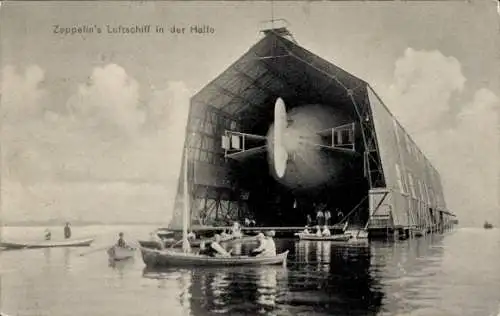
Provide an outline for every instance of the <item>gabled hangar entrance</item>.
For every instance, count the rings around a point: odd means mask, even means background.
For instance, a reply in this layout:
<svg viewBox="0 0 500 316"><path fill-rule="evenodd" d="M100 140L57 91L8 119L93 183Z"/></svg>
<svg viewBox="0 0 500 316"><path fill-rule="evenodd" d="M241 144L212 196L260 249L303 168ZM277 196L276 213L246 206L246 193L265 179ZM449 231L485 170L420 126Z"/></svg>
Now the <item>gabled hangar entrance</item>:
<svg viewBox="0 0 500 316"><path fill-rule="evenodd" d="M187 166L189 195L192 202L190 206L192 225L224 225L233 220L254 219L261 226L304 226L307 214L314 218L314 212L320 207L330 209L335 223L337 210L345 214L355 210L350 221L364 226L368 219L376 219L377 228L409 226L409 206L404 206L400 214L391 195L398 178L391 182L391 187L386 185L386 174L393 175L393 166L384 166L375 130L376 124L388 123L374 117L374 110L378 111L383 119L391 115L367 83L297 45L286 28L264 30L263 38L219 76L192 97L185 143L188 154L188 165L182 167L181 175ZM277 177L272 166L273 162L265 139L246 138L245 134L268 136L272 131L274 119L274 104L279 97L285 101L289 125L294 132L319 136L324 148L291 145L296 149L290 154L285 177ZM182 227L183 176L180 176L175 212L170 227L175 230ZM330 149L352 145L353 152L348 153ZM230 155L241 152L240 158L228 157L227 142L229 136ZM394 156L399 154L388 151L386 156ZM385 211L376 214L379 207ZM349 133L345 126L353 127ZM401 181L407 183L404 176Z"/></svg>

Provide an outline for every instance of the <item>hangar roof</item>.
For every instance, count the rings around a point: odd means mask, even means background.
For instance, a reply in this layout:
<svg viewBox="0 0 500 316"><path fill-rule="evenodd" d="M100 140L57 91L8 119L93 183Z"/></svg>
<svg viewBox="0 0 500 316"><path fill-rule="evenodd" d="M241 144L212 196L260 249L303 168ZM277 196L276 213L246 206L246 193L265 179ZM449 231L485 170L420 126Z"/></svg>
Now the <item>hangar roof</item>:
<svg viewBox="0 0 500 316"><path fill-rule="evenodd" d="M283 30L277 29L264 30L265 36L227 69L220 75L208 84L191 99L194 106L198 104L209 105L221 110L234 118L252 118L259 115L265 107L273 108L275 99L279 97L283 98L287 104L295 104L303 102L326 104L335 104L351 115L356 115L355 109L352 105L353 99L357 102L365 102L367 83L301 47L283 36Z"/></svg>

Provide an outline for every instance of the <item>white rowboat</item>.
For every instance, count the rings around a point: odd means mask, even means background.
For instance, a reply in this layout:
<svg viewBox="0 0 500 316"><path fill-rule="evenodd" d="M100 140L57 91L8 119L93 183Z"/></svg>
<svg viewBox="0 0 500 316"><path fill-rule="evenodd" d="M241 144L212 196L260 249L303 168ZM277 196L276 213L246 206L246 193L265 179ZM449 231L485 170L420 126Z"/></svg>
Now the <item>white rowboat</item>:
<svg viewBox="0 0 500 316"><path fill-rule="evenodd" d="M86 247L91 245L94 240L95 239L89 238L85 239L70 239L58 241L49 240L45 241L21 242L5 242L7 241L0 242L0 247L3 247L7 249L22 249L29 248L27 249L38 248L43 248L66 247Z"/></svg>
<svg viewBox="0 0 500 316"><path fill-rule="evenodd" d="M107 249L107 252L109 256L109 259L114 261L118 261L130 259L134 257L136 249L131 247L125 246L127 247L119 247L115 245Z"/></svg>

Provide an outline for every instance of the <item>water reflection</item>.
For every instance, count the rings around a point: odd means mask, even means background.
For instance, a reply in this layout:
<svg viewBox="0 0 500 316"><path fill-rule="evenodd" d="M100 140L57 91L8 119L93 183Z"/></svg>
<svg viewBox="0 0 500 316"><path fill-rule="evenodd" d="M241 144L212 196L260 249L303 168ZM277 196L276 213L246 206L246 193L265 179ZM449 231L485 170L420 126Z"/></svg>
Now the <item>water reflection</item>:
<svg viewBox="0 0 500 316"><path fill-rule="evenodd" d="M173 269L144 269L143 274L145 278L155 279L159 281L171 278L176 274L182 273L179 278L181 305L190 311L192 315L204 315L208 312L214 314L223 314L240 315L263 313L272 313L282 308L277 303L277 298L288 291L286 268L279 266L264 267L200 268L180 272Z"/></svg>
<svg viewBox="0 0 500 316"><path fill-rule="evenodd" d="M11 315L45 315L64 316L70 314L77 316L118 314L124 316L147 315L260 315L385 315L497 315L500 275L498 271L500 231L492 237L492 232L463 230L453 235L432 235L413 240L394 242L373 241L368 247L347 247L337 243L276 239L278 251L290 250L288 265L231 268L227 267L153 270L144 269L142 260L115 262L108 268L106 254L102 252L83 257L79 256L82 251L78 249L42 249L4 252L0 254L1 266L4 273L0 275L0 308Z"/></svg>
<svg viewBox="0 0 500 316"><path fill-rule="evenodd" d="M383 301L383 313L398 314L421 311L429 308L433 308L436 313L435 301L432 293L435 293L434 286L428 283L428 280L434 278L437 274L442 272L441 264L444 252L443 239L443 235L429 235L423 238L397 242L372 242L371 251L373 254L372 258L371 271L374 277L381 280L380 289L387 293ZM427 290L422 291L423 287Z"/></svg>
<svg viewBox="0 0 500 316"><path fill-rule="evenodd" d="M64 266L68 271L71 267L70 260L71 249L69 248L64 248L63 251L64 262Z"/></svg>
<svg viewBox="0 0 500 316"><path fill-rule="evenodd" d="M279 249L294 249L290 258L288 267L279 266L203 268L191 269L190 287L182 284L181 297L188 298L192 315L204 315L208 312L214 314L249 315L261 314L272 315L296 314L302 312L313 311L319 314L329 315L341 313L346 310L363 313L367 311L376 311L381 301L382 293L377 291L370 273L370 248L339 247L330 242L278 240ZM145 269L143 274L145 278L164 279L180 272L173 270L157 270ZM184 299L183 304L188 304Z"/></svg>
<svg viewBox="0 0 500 316"><path fill-rule="evenodd" d="M179 297L179 301L184 313L182 314L186 315L190 315L190 304L191 294L189 290L192 284L192 273L189 271L182 271L178 280L179 280L180 290Z"/></svg>
<svg viewBox="0 0 500 316"><path fill-rule="evenodd" d="M46 266L49 266L51 263L51 248L46 248L42 249L43 254L45 259Z"/></svg>
<svg viewBox="0 0 500 316"><path fill-rule="evenodd" d="M295 246L298 250L299 255L294 266L290 268L290 276L289 280L291 291L286 300L288 304L305 306L313 309L317 312L328 314L337 314L347 310L357 313L362 313L368 311L376 311L381 301L382 293L373 285L377 282L372 277L369 270L370 266L370 249L366 247L351 247L336 243L320 241L298 241Z"/></svg>
<svg viewBox="0 0 500 316"><path fill-rule="evenodd" d="M115 271L116 271L120 279L124 279L123 278L125 274L125 269L129 266L133 265L134 261L134 257L127 260L120 260L118 261L108 258L108 266L114 270Z"/></svg>

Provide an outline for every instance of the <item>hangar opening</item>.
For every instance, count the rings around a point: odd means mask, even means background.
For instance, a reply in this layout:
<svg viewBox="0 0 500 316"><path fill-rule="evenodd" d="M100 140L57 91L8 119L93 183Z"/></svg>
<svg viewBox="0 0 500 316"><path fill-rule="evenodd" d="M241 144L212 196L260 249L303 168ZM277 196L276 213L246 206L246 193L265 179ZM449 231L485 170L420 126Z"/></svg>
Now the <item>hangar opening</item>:
<svg viewBox="0 0 500 316"><path fill-rule="evenodd" d="M314 219L317 210L330 210L332 225L348 215L350 223L363 226L370 220L372 228L405 227L424 224L427 219L424 211L430 205L443 210L445 206L439 176L367 83L299 46L286 28L263 30L264 37L221 74L192 97L185 143L188 164L183 164L181 174L187 173L191 224L218 226L228 224L234 220L253 219L261 226L304 226L308 214ZM286 121L280 146L286 153L286 167L283 175L277 174L275 148L276 101L283 100L286 111ZM184 178L180 177L174 217L169 227L175 229L181 227L182 207L184 191Z"/></svg>

